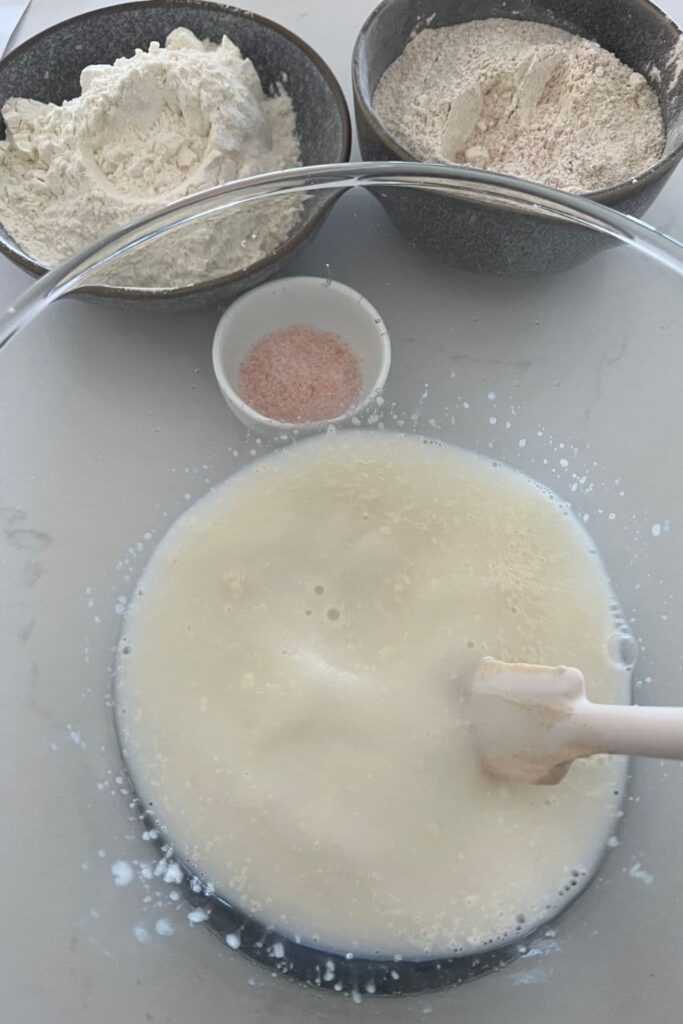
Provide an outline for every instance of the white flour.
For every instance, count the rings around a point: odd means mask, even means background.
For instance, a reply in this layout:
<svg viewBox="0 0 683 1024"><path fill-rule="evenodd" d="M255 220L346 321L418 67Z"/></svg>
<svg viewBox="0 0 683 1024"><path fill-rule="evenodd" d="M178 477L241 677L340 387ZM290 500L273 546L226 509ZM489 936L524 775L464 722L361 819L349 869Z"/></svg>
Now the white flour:
<svg viewBox="0 0 683 1024"><path fill-rule="evenodd" d="M0 145L0 220L17 242L34 258L50 267L122 224L184 196L229 180L300 164L292 102L284 92L267 99L252 64L225 35L220 46L198 40L189 30L178 28L169 35L163 48L157 43L111 65L89 66L81 74L82 95L59 106L26 99L10 99L2 108L8 139ZM184 230L131 257L108 276L108 282L140 287L176 287L210 279L245 267L271 252L286 238L298 220L301 203L290 200L258 204Z"/></svg>
<svg viewBox="0 0 683 1024"><path fill-rule="evenodd" d="M657 97L646 80L597 44L544 24L503 19L492 19L420 32L380 79L373 101L378 115L399 142L418 157L500 171L578 193L609 187L642 171L660 158L666 136Z"/></svg>

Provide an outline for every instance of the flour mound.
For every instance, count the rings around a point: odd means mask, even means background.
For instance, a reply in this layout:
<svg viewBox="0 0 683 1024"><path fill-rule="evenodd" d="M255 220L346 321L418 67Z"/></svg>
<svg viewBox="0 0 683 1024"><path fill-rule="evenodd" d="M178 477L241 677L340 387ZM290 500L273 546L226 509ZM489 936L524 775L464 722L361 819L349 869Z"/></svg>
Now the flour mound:
<svg viewBox="0 0 683 1024"><path fill-rule="evenodd" d="M50 267L128 221L188 195L234 179L301 164L292 102L284 91L266 98L254 66L225 35L219 45L200 40L186 28L171 31L163 48L157 41L112 65L89 65L81 72L81 96L57 106L17 97L7 101L2 110L8 136L0 146L0 219L6 229L33 258ZM298 198L253 205L172 233L108 272L107 283L152 288L186 286L242 269L274 251L295 228L302 208Z"/></svg>
<svg viewBox="0 0 683 1024"><path fill-rule="evenodd" d="M661 157L666 133L656 94L644 78L594 42L544 24L503 19L488 19L420 32L382 76L373 98L377 114L397 140L420 159L457 163L507 173L574 192L587 192L613 186L645 170Z"/></svg>

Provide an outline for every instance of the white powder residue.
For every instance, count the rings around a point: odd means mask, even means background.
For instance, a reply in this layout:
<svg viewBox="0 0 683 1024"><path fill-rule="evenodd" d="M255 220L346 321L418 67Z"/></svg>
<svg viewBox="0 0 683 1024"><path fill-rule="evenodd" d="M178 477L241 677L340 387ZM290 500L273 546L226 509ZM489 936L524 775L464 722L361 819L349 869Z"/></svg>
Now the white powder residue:
<svg viewBox="0 0 683 1024"><path fill-rule="evenodd" d="M239 949L241 945L241 939L238 933L230 933L225 936L226 943L231 949L235 950Z"/></svg>
<svg viewBox="0 0 683 1024"><path fill-rule="evenodd" d="M182 883L183 879L183 873L180 865L176 862L171 862L168 866L163 875L164 883L177 885Z"/></svg>
<svg viewBox="0 0 683 1024"><path fill-rule="evenodd" d="M544 24L503 19L488 19L420 32L381 77L373 101L379 118L402 145L419 158L457 163L511 174L575 192L587 192L609 187L640 173L661 158L666 134L657 97L647 80L596 43Z"/></svg>
<svg viewBox="0 0 683 1024"><path fill-rule="evenodd" d="M163 936L169 936L174 935L175 929L172 923L165 918L159 918L155 924L155 930L158 935Z"/></svg>
<svg viewBox="0 0 683 1024"><path fill-rule="evenodd" d="M58 106L23 98L10 98L1 109L8 136L0 145L0 219L6 229L33 258L50 267L123 224L185 196L234 179L300 164L292 102L285 92L266 98L254 66L225 35L219 45L198 40L188 29L179 28L170 33L163 48L157 43L111 65L91 65L81 72L81 95ZM240 270L277 249L298 222L302 204L297 197L257 204L193 225L132 255L107 274L106 283L147 288L186 286Z"/></svg>
<svg viewBox="0 0 683 1024"><path fill-rule="evenodd" d="M653 875L643 869L641 863L637 862L629 869L629 876L642 882L647 885L650 885L653 881Z"/></svg>
<svg viewBox="0 0 683 1024"><path fill-rule="evenodd" d="M117 886L122 887L129 885L132 881L134 877L134 871L132 866L128 861L118 860L112 863L111 867L111 871L114 881Z"/></svg>
<svg viewBox="0 0 683 1024"><path fill-rule="evenodd" d="M668 87L669 92L673 91L678 84L680 77L683 72L683 36L677 39L676 44L672 48L666 61L666 65L672 72L672 77Z"/></svg>
<svg viewBox="0 0 683 1024"><path fill-rule="evenodd" d="M205 908L195 908L188 912L187 917L188 921L192 924L197 924L206 922L209 918L210 914Z"/></svg>
<svg viewBox="0 0 683 1024"><path fill-rule="evenodd" d="M67 723L67 732L72 743L77 747L81 749L85 749L87 745L83 739L79 729Z"/></svg>
<svg viewBox="0 0 683 1024"><path fill-rule="evenodd" d="M142 944L148 943L150 941L150 937L149 933L145 927L141 925L136 925L133 929L133 933L138 942Z"/></svg>

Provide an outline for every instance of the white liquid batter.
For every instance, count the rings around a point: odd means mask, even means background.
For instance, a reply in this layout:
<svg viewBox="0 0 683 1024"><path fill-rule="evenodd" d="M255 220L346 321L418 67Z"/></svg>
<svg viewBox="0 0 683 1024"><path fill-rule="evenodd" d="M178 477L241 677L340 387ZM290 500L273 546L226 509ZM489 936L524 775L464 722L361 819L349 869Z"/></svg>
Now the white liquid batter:
<svg viewBox="0 0 683 1024"><path fill-rule="evenodd" d="M588 880L613 826L625 767L618 759L600 758L576 763L560 786L548 788L495 780L482 772L472 750L462 683L482 655L533 663L577 665L585 674L590 698L604 703L627 700L628 671L611 660L614 603L606 576L589 540L559 501L516 472L457 449L390 434L346 432L294 445L251 466L212 493L178 520L151 560L126 621L118 689L119 719L126 755L139 792L153 807L180 855L221 893L269 926L329 949L419 957L476 949L522 934L546 918Z"/></svg>

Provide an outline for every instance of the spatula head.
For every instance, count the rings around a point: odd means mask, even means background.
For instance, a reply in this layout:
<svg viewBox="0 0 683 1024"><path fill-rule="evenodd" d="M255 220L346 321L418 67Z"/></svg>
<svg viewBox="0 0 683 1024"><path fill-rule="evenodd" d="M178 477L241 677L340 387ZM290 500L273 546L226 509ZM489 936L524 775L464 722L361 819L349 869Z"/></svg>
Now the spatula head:
<svg viewBox="0 0 683 1024"><path fill-rule="evenodd" d="M567 726L577 702L586 698L583 673L574 668L507 663L484 657L473 678L470 691L470 714L474 744L483 766L490 774L535 784L554 784L562 779L571 765L572 755L567 752Z"/></svg>

